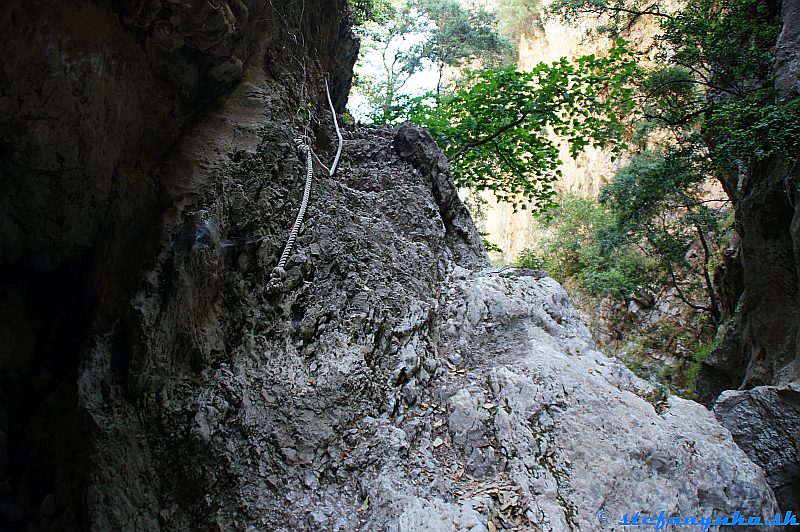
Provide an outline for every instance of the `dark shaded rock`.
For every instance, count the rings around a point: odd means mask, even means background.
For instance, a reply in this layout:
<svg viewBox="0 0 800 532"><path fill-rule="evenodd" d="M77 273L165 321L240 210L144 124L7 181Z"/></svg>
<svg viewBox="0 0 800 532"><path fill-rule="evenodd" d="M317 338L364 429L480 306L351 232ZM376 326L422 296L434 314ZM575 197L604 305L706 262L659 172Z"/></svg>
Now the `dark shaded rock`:
<svg viewBox="0 0 800 532"><path fill-rule="evenodd" d="M775 74L774 84L780 99L785 100L800 96L800 2L796 0L783 0L781 17L783 22L783 27L775 51L775 62L773 67Z"/></svg>
<svg viewBox="0 0 800 532"><path fill-rule="evenodd" d="M735 439L753 461L764 469L783 509L795 509L798 505L800 457L797 451L798 433L798 393L796 387L800 379L800 193L800 170L792 158L798 154L778 154L752 167L735 184L728 182L725 189L734 202L736 213L736 231L741 238L738 254L741 264L741 278L734 251L726 251L724 261L725 275L720 279L722 308L728 315L741 285L743 289L733 319L722 332L722 340L704 362L698 375L698 392L703 403L714 406L716 417L730 429ZM798 97L800 30L800 1L789 0L782 3L783 28L776 47L774 70L774 83L779 103Z"/></svg>
<svg viewBox="0 0 800 532"><path fill-rule="evenodd" d="M442 153L428 132L411 124L403 124L395 130L395 146L401 158L410 162L421 171L432 176L433 191L447 230L448 239L460 261L471 267L479 267L488 265L482 241L473 229L473 223L468 211L459 198L457 190L452 180L446 158ZM458 245L463 241L468 241L468 246ZM479 254L475 255L475 250L481 250Z"/></svg>
<svg viewBox="0 0 800 532"><path fill-rule="evenodd" d="M302 131L285 126L293 118L284 114L285 89L272 86L256 71L203 116L173 149L173 161L161 175L169 182L178 182L187 169L194 179L182 189L189 199L165 216L161 253L124 319L88 352L79 380L81 405L93 421L95 453L89 485L91 523L115 530L128 521L175 530L202 529L221 521L226 529L270 529L269 523L286 523L286 528L302 527L306 517L353 529L360 501L358 479L372 461L382 461L387 441L373 434L368 463L347 467L342 461L350 446L342 442L342 428L367 425L367 418L381 419L373 428L388 431L390 416L404 416L417 403L440 364L435 360L433 325L439 287L448 268L460 259L456 249L472 260L482 255L482 248L469 249L475 242L447 232L440 202L455 210L456 199L437 192L435 176L397 157L391 132L374 128L347 128L339 174L330 180L318 166L311 203L289 264L283 291L263 299L263 288L280 253L302 192L303 160L292 141ZM221 254L222 245L248 235L262 235L252 269L239 270ZM152 499L154 493L164 500L181 502L175 510ZM468 216L462 220L467 237L477 234ZM129 499L137 510L105 501ZM314 145L319 157L328 161L325 146ZM266 123L260 117L276 116Z"/></svg>
<svg viewBox="0 0 800 532"><path fill-rule="evenodd" d="M196 324L214 319L226 278L216 270L234 262L251 273L261 247L239 245L241 256L232 257L227 242L262 242L264 236L217 225L219 214L192 207L213 182L196 162L212 160L215 171L235 153L240 158L257 150L257 135L208 150L210 138L235 136L244 120L253 128L294 120L291 110L302 104L328 117L323 78L330 79L336 109L343 110L359 45L350 32L348 11L342 0L290 3L263 0L94 2L13 1L0 4L0 43L7 54L0 70L0 326L0 503L22 508L25 519L53 529L158 529L160 489L142 427L129 400L139 398L146 386L137 339L143 328L128 307L168 234L175 248L170 268L186 273L180 282L159 284L174 306L165 311L189 322L160 338L182 356L160 358L170 375L197 372L226 349L224 343ZM102 396L119 401L108 417L92 417L78 402L77 377L83 364L104 368ZM105 456L126 457L118 466L120 484L87 488L90 478L100 477ZM110 357L96 362L87 352L87 347L109 344ZM107 500L123 501L132 486L132 499L147 512L107 504ZM110 433L127 435L128 443L92 446ZM239 107L226 106L226 94L240 86ZM188 138L196 140L196 151L174 149ZM320 152L330 134L319 126ZM211 339L198 349L195 339Z"/></svg>
<svg viewBox="0 0 800 532"><path fill-rule="evenodd" d="M734 316L744 288L743 271L741 260L740 238L736 232L722 254L722 260L720 264L713 272L713 281L718 293L721 313L723 319L729 319Z"/></svg>
<svg viewBox="0 0 800 532"><path fill-rule="evenodd" d="M736 442L754 462L761 465L783 511L794 510L800 507L800 389L791 386L783 387L764 386L742 391L726 391L719 398L713 409L714 414L731 433Z"/></svg>
<svg viewBox="0 0 800 532"><path fill-rule="evenodd" d="M785 185L788 170L779 157L756 169L736 207L737 223L742 240L741 252L744 286L739 319L742 354L747 362L747 369L742 378L742 386L749 387L765 384L782 384L800 378L800 368L793 367L798 349L797 336L800 325L800 285L798 281L797 260L790 228L794 212L793 200L794 192L786 190Z"/></svg>
<svg viewBox="0 0 800 532"><path fill-rule="evenodd" d="M238 82L246 69L270 61L269 74L300 92L312 90L314 103L325 109L324 91L310 79L329 75L335 104L341 113L349 90L358 44L349 31L348 16L339 3L327 0L317 13L309 7L275 6L269 1L171 2L145 0L137 2L109 2L119 15L98 3L6 2L0 8L0 45L11 52L0 73L0 136L3 140L0 150L0 229L4 246L0 250L0 264L19 261L38 269L52 269L91 250L101 235L105 241L119 237L113 232L124 226L127 238L141 238L142 224L151 224L160 207L158 182L152 175L188 119L208 102ZM295 36L288 44L284 37L287 33Z"/></svg>
<svg viewBox="0 0 800 532"><path fill-rule="evenodd" d="M741 264L741 278L735 263L735 252L731 252L731 263L725 258L725 267L733 274L724 276L722 293L726 308L730 309L741 285L743 290L737 306L733 325L699 375L698 386L709 398L720 391L722 383L733 383L732 388L749 388L762 385L783 385L800 380L800 260L800 224L798 217L800 170L795 162L796 154L777 154L748 168L744 174L723 179L723 185L734 204L736 215L735 229L741 239L738 253ZM782 2L782 31L778 40L774 68L774 80L778 104L797 97L799 73L797 54L800 43L800 3L796 0Z"/></svg>
<svg viewBox="0 0 800 532"><path fill-rule="evenodd" d="M698 401L711 408L720 394L724 391L738 388L746 371L746 361L740 356L731 355L741 353L739 330L734 321L723 324L724 329L719 332L721 338L718 343L710 353L702 362L697 377L697 385Z"/></svg>

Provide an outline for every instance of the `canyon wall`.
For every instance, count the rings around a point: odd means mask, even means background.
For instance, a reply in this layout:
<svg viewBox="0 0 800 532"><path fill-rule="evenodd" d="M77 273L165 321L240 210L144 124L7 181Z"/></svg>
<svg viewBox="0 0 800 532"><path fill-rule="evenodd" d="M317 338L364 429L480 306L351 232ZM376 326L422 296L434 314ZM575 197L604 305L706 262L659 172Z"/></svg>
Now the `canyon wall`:
<svg viewBox="0 0 800 532"><path fill-rule="evenodd" d="M742 240L734 252L740 263L740 273L728 279L728 284L743 286L733 321L725 326L720 343L705 361L699 377L698 388L704 392L702 399L713 408L720 421L731 430L737 441L753 460L763 465L783 508L798 508L800 500L800 423L796 414L800 409L800 169L797 164L799 154L786 153L776 155L755 165L741 176L732 177L722 182L736 209L736 231ZM777 102L782 103L800 97L800 1L786 0L781 5L782 30L776 45L773 78Z"/></svg>

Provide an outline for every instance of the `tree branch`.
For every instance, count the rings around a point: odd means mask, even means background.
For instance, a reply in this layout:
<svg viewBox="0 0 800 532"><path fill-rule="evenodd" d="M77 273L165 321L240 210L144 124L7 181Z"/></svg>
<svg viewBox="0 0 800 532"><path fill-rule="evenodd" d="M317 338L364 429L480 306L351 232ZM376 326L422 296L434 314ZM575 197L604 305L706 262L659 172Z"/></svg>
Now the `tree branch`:
<svg viewBox="0 0 800 532"><path fill-rule="evenodd" d="M490 135L480 140L465 143L458 151L448 158L449 163L453 161L460 156L467 150L471 148L477 147L492 141L507 131L521 124L528 116L528 112L524 111L518 119L501 127Z"/></svg>
<svg viewBox="0 0 800 532"><path fill-rule="evenodd" d="M684 125L691 119L706 112L709 109L704 108L688 113L679 119L673 120L666 119L663 114L655 114L643 113L643 116L648 119L658 120L664 123L665 125L670 126Z"/></svg>
<svg viewBox="0 0 800 532"><path fill-rule="evenodd" d="M694 207L698 207L704 204L709 203L731 203L731 200L726 198L727 199L716 199L700 200L693 202L671 204L673 203L666 203L665 206L671 209L675 209L682 208L690 210Z"/></svg>
<svg viewBox="0 0 800 532"><path fill-rule="evenodd" d="M588 8L577 10L586 13L590 13L600 15L608 11L633 15L635 19L641 16L648 15L670 19L674 19L673 16L659 11L657 4L651 4L651 5L641 10L616 6L607 5L593 9Z"/></svg>
<svg viewBox="0 0 800 532"><path fill-rule="evenodd" d="M703 231L699 224L695 224L695 227L704 251L703 277L706 285L706 289L711 305L711 313L715 323L719 321L721 314L719 305L709 272L710 250Z"/></svg>
<svg viewBox="0 0 800 532"><path fill-rule="evenodd" d="M713 316L713 309L700 305L691 302L683 292L678 284L672 263L668 260L668 266L673 286L676 290L679 299L689 306L691 308L702 311L712 313Z"/></svg>

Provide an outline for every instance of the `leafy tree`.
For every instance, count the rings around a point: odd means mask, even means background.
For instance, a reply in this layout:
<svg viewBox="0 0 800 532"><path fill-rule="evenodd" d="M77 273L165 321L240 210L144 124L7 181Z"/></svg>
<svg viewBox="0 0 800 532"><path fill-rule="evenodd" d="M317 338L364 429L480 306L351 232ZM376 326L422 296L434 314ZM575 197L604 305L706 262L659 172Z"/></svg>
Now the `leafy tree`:
<svg viewBox="0 0 800 532"><path fill-rule="evenodd" d="M353 22L357 25L362 25L371 22L385 22L392 14L392 7L391 0L351 0L350 5L353 18Z"/></svg>
<svg viewBox="0 0 800 532"><path fill-rule="evenodd" d="M542 270L546 268L546 263L540 251L531 247L527 247L519 252L513 263L515 267L537 270Z"/></svg>
<svg viewBox="0 0 800 532"><path fill-rule="evenodd" d="M438 72L437 93L442 93L444 72L448 68L459 70L479 60L482 68L504 65L515 50L514 44L498 33L498 21L496 15L483 9L466 10L457 0L420 0L420 9L435 25L430 38L423 50L423 56L435 64Z"/></svg>
<svg viewBox="0 0 800 532"><path fill-rule="evenodd" d="M480 61L486 66L506 63L514 50L513 44L498 33L496 15L479 8L466 10L457 0L384 0L389 2L382 19L364 22L358 29L364 43L364 49L376 52L381 61L372 68L362 63L357 70L356 85L375 110L372 117L376 123L389 123L397 116L398 96L412 75L433 64L438 73L437 93L442 92L445 70L449 68L457 70Z"/></svg>
<svg viewBox="0 0 800 532"><path fill-rule="evenodd" d="M732 184L755 163L778 153L796 161L800 153L800 100L777 102L770 79L773 48L780 28L776 4L762 0L688 0L681 8L668 11L659 0L560 0L552 6L569 21L588 14L605 20L604 32L620 35L645 18L657 22L661 32L648 52L651 61L637 88L638 110L643 121L638 124L635 140L640 146L651 150L635 155L603 191L602 202L619 216L618 228L622 243L644 242L682 298L689 306L706 312L717 322L720 312L710 274L714 237L721 213L702 201L702 183L717 176L733 198ZM690 265L683 259L690 245L700 245L703 261ZM685 281L677 272L691 272L694 266L694 275ZM705 293L704 300L696 300L693 294Z"/></svg>
<svg viewBox="0 0 800 532"><path fill-rule="evenodd" d="M356 71L355 84L374 109L379 122L381 117L390 118L394 104L400 91L414 73L418 72L424 66L423 49L425 45L423 36L431 30L431 22L421 15L418 10L409 3L391 2L387 7L385 15L380 21L368 21L358 29L363 41L363 51L376 51L380 64L367 66L360 62ZM369 70L373 70L372 74L364 75Z"/></svg>
<svg viewBox="0 0 800 532"><path fill-rule="evenodd" d="M719 231L722 214L719 208L709 208L710 203L722 200L706 200L703 185L707 180L707 158L697 156L699 150L687 149L668 149L665 153L659 150L646 151L635 156L601 191L600 202L616 215L616 223L609 230L609 236L616 247L644 243L646 252L657 260L668 284L674 287L679 298L691 308L708 313L716 324L720 318L720 307L712 281L710 262L716 246L715 236ZM699 242L703 259L697 265L687 261L686 255L695 242ZM705 301L694 300L692 295L698 291L705 294ZM682 279L681 271L692 273L686 281Z"/></svg>
<svg viewBox="0 0 800 532"><path fill-rule="evenodd" d="M777 152L793 155L799 152L798 127L800 120L800 105L796 102L776 102L770 79L772 52L780 27L776 4L763 0L690 0L681 8L670 11L659 0L558 0L550 8L568 20L576 20L583 16L594 16L605 20L604 30L612 34L623 34L639 21L648 18L657 22L661 32L648 52L651 59L650 71L638 88L642 117L650 120L649 130L660 129L672 133L679 145L686 132L702 131L705 143L694 146L708 150L717 174L722 176L743 171L749 165Z"/></svg>
<svg viewBox="0 0 800 532"><path fill-rule="evenodd" d="M713 257L719 251L722 210L708 206L724 200L707 200L703 191L708 163L694 158L692 151L673 151L650 150L637 155L603 187L599 200L565 195L557 206L538 217L549 233L534 249L525 250L518 259L521 265L535 264L545 269L559 282L573 281L581 290L597 296L627 297L639 287L672 285L678 297L693 309L708 313L713 323L719 323L720 310L711 276ZM699 242L699 260L687 261L688 251Z"/></svg>
<svg viewBox="0 0 800 532"><path fill-rule="evenodd" d="M594 199L565 194L557 206L538 217L541 223L550 233L538 243L536 249L526 248L517 258L517 263L522 266L545 269L555 279L562 283L572 280L584 291L597 296L611 296L621 299L629 295L639 287L646 286L653 281L653 260L635 247L621 245L615 240L616 216L609 208L600 204Z"/></svg>
<svg viewBox="0 0 800 532"><path fill-rule="evenodd" d="M589 14L605 17L607 32L621 35L644 17L656 18L662 31L649 53L647 67L637 67L637 57L618 42L605 57L587 56L571 62L564 59L551 65L538 65L532 72L522 73L510 68L472 72L452 94L439 92L422 98L396 101L396 91L388 90L379 121L389 124L406 118L429 128L449 158L458 185L479 190L492 190L498 199L524 208L530 201L538 211L552 205L560 160L551 133L567 138L573 157L588 145L624 147L622 121L634 124L636 142L645 149L654 141L676 153L693 153L690 158L709 158L716 164L703 175L733 176L752 163L779 151L791 157L800 153L800 102L775 102L767 77L778 26L774 7L762 0L690 0L680 10L668 11L656 0L561 0L554 4L567 19ZM444 65L462 65L473 53L469 47L461 47L462 55L448 55L440 46L447 41L442 33L439 40L426 43L427 54ZM432 16L441 22L455 17L444 15L448 0L428 0ZM704 142L696 142L695 131L701 131ZM400 65L415 65L400 56ZM667 157L665 165L681 158Z"/></svg>
<svg viewBox="0 0 800 532"><path fill-rule="evenodd" d="M604 58L590 55L571 61L563 59L550 65L541 63L527 73L510 68L470 73L461 89L449 95L431 94L411 100L401 117L428 128L448 158L457 185L478 190L491 190L499 200L510 202L516 207L527 208L527 202L533 202L536 212L552 206L555 193L553 186L559 175L561 162L558 147L552 137L553 132L567 139L572 155L576 156L587 146L609 146L618 151L624 148L622 123L620 117L630 112L633 102L630 81L637 71L634 53L629 51L624 41L620 41Z"/></svg>

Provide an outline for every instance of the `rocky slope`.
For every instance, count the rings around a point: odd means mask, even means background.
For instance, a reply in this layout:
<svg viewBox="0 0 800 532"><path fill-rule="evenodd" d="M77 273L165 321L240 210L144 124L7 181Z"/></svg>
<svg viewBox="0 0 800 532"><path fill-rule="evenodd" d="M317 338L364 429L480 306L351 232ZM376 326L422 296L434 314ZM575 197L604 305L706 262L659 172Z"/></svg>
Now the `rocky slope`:
<svg viewBox="0 0 800 532"><path fill-rule="evenodd" d="M324 76L331 78L336 107L343 108L355 49L342 4L325 0L282 6L260 0L198 3L158 2L65 4L43 1L4 3L2 41L20 53L0 77L2 100L2 281L0 293L0 527L11 530L387 530L594 529L599 511L691 514L774 514L777 505L762 470L752 464L708 411L693 402L663 397L596 349L559 285L535 271L487 269L479 237L453 186L443 157L427 134L408 125L395 130L347 127L342 164L333 179L317 164L312 202L280 292L265 290L302 193L304 166L294 138L306 134L320 160L331 161L334 132L322 89Z"/></svg>
<svg viewBox="0 0 800 532"><path fill-rule="evenodd" d="M92 471L89 481L90 521L96 528L261 530L286 529L486 530L489 524L558 530L592 528L598 507L620 516L632 505L644 511L701 514L739 510L766 514L777 509L761 470L751 464L703 406L673 398L665 401L620 365L597 352L559 285L535 272L479 270L484 261L480 242L449 178L444 159L427 134L408 126L392 132L370 129L348 129L340 178L319 177L308 219L290 263L283 293L264 296L265 275L280 248L240 249L226 260L223 244L231 237L223 227L250 227L262 235L272 229L276 189L263 186L263 175L251 170L290 161L286 176L303 173L285 132L262 131L261 150L222 171L219 186L174 226L166 246L124 321L98 339L85 360L79 380L79 399L94 423Z"/></svg>

